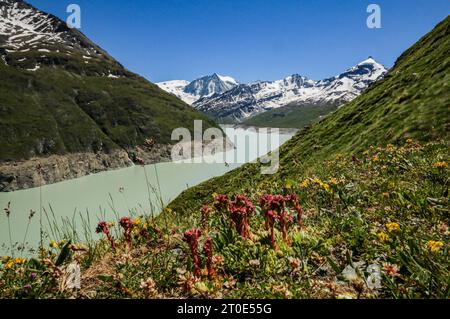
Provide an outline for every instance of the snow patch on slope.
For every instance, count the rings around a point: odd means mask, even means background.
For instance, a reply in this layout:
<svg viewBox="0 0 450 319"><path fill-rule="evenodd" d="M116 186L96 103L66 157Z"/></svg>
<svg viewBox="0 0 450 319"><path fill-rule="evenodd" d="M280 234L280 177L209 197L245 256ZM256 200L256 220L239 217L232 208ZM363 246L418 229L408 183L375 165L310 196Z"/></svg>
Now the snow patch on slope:
<svg viewBox="0 0 450 319"><path fill-rule="evenodd" d="M193 104L195 101L199 99L199 97L184 92L185 87L190 83L189 81L181 80L175 80L171 81L167 81L158 83L155 83L162 89L169 93L173 94L185 102L189 104Z"/></svg>
<svg viewBox="0 0 450 319"><path fill-rule="evenodd" d="M217 94L221 94L233 88L238 85L237 81L231 77L214 74L213 75L202 77L191 82L183 80L175 80L156 83L161 89L173 94L187 103L191 105L198 100L205 97L209 97Z"/></svg>
<svg viewBox="0 0 450 319"><path fill-rule="evenodd" d="M87 55L95 55L97 56L106 55L103 51L92 43L83 35L78 31L70 29L65 22L50 14L45 13L20 0L0 0L0 46L9 52L26 52L34 49L43 52L49 52L59 45L64 45L70 50L80 51Z"/></svg>

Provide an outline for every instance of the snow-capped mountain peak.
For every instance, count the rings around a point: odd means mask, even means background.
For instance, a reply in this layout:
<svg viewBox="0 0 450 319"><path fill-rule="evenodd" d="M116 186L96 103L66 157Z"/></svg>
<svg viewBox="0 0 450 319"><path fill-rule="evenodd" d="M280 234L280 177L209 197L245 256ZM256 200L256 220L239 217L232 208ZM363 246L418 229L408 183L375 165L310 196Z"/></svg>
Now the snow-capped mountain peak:
<svg viewBox="0 0 450 319"><path fill-rule="evenodd" d="M214 73L214 76L218 77L222 82L230 84L235 86L239 84L235 79L229 76L223 76L216 73Z"/></svg>
<svg viewBox="0 0 450 319"><path fill-rule="evenodd" d="M221 76L215 73L209 76L205 76L195 80L190 83L184 88L184 92L191 94L195 96L204 97L210 96L216 94L220 94L226 92L238 84L233 78L226 76Z"/></svg>
<svg viewBox="0 0 450 319"><path fill-rule="evenodd" d="M105 52L93 43L80 32L75 29L70 29L65 22L50 14L45 13L35 8L22 0L0 0L0 46L4 47L7 52L25 51L32 50L48 50L40 52L49 52L58 49L62 47L68 51L77 51L89 56L101 56L110 58Z"/></svg>
<svg viewBox="0 0 450 319"><path fill-rule="evenodd" d="M370 57L341 74L334 77L318 81L296 74L277 81L261 81L248 84L241 84L221 94L203 97L192 104L196 108L219 119L228 119L238 121L264 111L293 103L300 104L321 104L340 105L357 97L367 87L386 73L387 69Z"/></svg>
<svg viewBox="0 0 450 319"><path fill-rule="evenodd" d="M359 65L357 66L369 64L380 66L382 65L380 64L371 56L369 56L368 59L365 60L357 64Z"/></svg>
<svg viewBox="0 0 450 319"><path fill-rule="evenodd" d="M219 95L237 86L238 82L233 78L229 76L225 76L215 73L208 76L204 76L191 82L183 80L177 80L155 83L161 88L166 91L175 95L187 103L192 104L196 101L205 97L210 97L214 95Z"/></svg>

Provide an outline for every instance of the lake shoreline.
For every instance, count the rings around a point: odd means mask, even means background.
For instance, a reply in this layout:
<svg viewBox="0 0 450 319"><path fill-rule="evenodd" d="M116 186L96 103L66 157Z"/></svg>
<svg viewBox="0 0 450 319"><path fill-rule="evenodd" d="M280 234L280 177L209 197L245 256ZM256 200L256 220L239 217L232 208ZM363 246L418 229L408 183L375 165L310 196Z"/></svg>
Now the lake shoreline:
<svg viewBox="0 0 450 319"><path fill-rule="evenodd" d="M52 155L45 157L37 157L27 160L6 162L0 164L0 192L10 192L34 188L57 183L107 171L117 170L133 166L137 159L146 165L170 161L170 152L172 145L168 144L163 145L156 145L150 149L143 147L137 147L128 150L120 149L116 149L109 152L100 152L96 153L90 152L76 153L72 153L60 155Z"/></svg>
<svg viewBox="0 0 450 319"><path fill-rule="evenodd" d="M280 128L264 127L260 127L251 125L241 124L221 124L220 126L223 128L243 129L245 130L252 129L258 131L266 128L269 133L273 130L277 130L279 134L288 135L294 135L301 129L293 128Z"/></svg>
<svg viewBox="0 0 450 319"><path fill-rule="evenodd" d="M157 144L149 146L144 145L126 149L117 149L113 150L108 153L104 152L95 153L91 152L73 153L58 155L52 155L45 157L36 157L26 160L5 162L0 164L0 193L6 193L40 187L99 173L104 172L123 169L134 165L142 164L146 165L171 162L171 156L172 144ZM221 124L222 129L245 130L251 130L258 133L264 129L270 135L275 129L277 134L286 135L295 135L298 129L292 128L263 128L238 124ZM217 146L217 142L213 141L209 143L202 142L203 151ZM232 143L227 136L223 143L224 151L231 149Z"/></svg>
<svg viewBox="0 0 450 319"><path fill-rule="evenodd" d="M45 157L37 157L26 160L0 163L0 193L5 193L35 188L42 186L49 185L86 176L103 172L118 170L137 165L147 165L171 162L172 158L171 153L173 144L157 144L150 146L138 146L127 150L121 149L115 149L108 153L72 153L60 155L52 155ZM201 144L204 151L218 146L217 141ZM231 148L232 144L228 138L224 138L223 147L225 151Z"/></svg>

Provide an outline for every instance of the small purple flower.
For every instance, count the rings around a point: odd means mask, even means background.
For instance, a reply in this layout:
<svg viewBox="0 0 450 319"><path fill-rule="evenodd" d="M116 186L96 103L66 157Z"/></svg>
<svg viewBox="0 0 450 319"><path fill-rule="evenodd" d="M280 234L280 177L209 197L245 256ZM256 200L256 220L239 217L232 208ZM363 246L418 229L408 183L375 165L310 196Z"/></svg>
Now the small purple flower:
<svg viewBox="0 0 450 319"><path fill-rule="evenodd" d="M31 280L35 280L37 276L37 274L33 272L33 273L30 274L30 278Z"/></svg>
<svg viewBox="0 0 450 319"><path fill-rule="evenodd" d="M32 286L29 284L26 285L22 288L26 291L28 291L32 289Z"/></svg>

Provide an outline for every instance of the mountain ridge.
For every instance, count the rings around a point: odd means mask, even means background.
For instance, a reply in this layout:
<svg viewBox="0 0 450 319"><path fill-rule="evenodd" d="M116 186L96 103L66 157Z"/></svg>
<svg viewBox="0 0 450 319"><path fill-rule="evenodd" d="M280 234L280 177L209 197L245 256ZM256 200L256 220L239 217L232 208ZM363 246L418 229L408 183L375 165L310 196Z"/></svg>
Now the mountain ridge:
<svg viewBox="0 0 450 319"><path fill-rule="evenodd" d="M2 16L0 24L0 124L4 129L0 131L0 190L12 190L24 187L33 187L43 183L51 183L100 171L128 166L138 159L150 163L170 159L171 132L177 127L185 127L192 131L195 119L203 120L204 127L218 127L215 123L185 103L136 74L128 70L80 32L69 28L59 19L43 12L23 1L1 0ZM58 156L71 163L72 154L82 154L83 164L77 165L71 170L64 169L58 170L52 156ZM40 159L44 171L43 181L26 165L26 161ZM98 158L98 165L91 165L85 160L93 157Z"/></svg>
<svg viewBox="0 0 450 319"><path fill-rule="evenodd" d="M372 83L381 78L388 70L370 56L369 58L348 69L343 73L336 76L321 80L313 80L298 74L294 74L280 80L272 81L258 81L247 84L237 84L224 91L206 95L195 95L186 101L202 112L222 122L240 122L257 114L294 103L306 105L317 105L338 106L355 98ZM180 91L186 88L181 81L174 81L174 86L168 91L182 98ZM167 89L164 82L159 84L161 88Z"/></svg>

